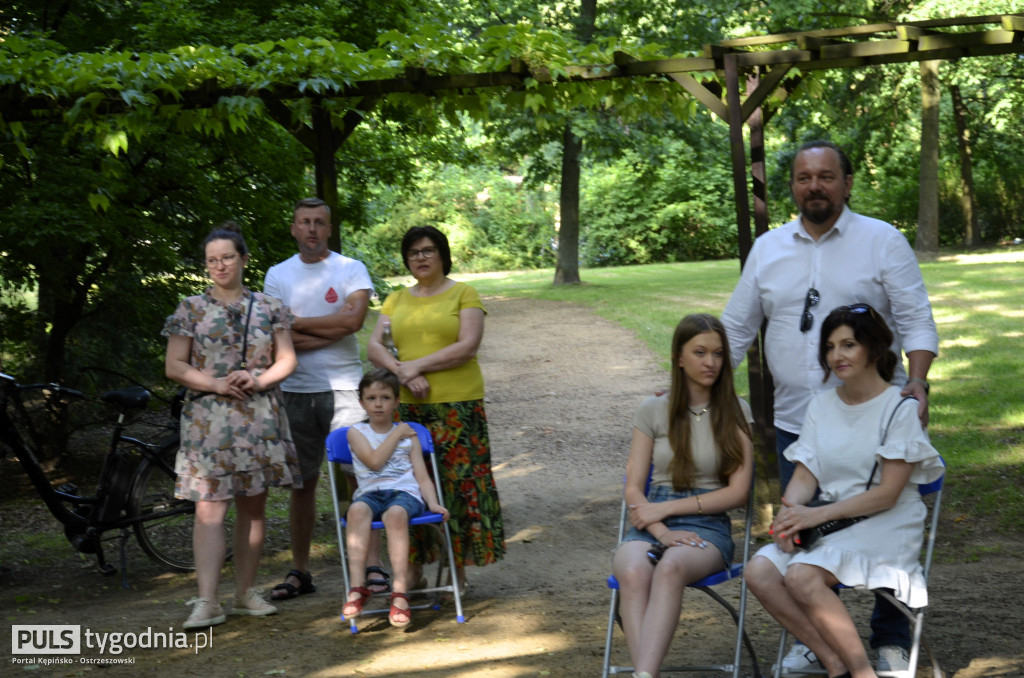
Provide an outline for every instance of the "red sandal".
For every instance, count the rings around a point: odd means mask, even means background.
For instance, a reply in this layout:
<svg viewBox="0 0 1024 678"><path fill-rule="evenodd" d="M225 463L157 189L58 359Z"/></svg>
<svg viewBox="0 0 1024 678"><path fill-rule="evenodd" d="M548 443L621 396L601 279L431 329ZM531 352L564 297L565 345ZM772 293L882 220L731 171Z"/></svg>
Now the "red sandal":
<svg viewBox="0 0 1024 678"><path fill-rule="evenodd" d="M360 616L365 602L371 598L373 594L367 587L354 587L350 589L349 594L356 593L360 596L358 599L345 601L342 611L342 616L347 621ZM349 613L345 610L355 610Z"/></svg>
<svg viewBox="0 0 1024 678"><path fill-rule="evenodd" d="M397 628L405 628L409 626L412 620L411 615L411 609L398 607L392 603L395 598L402 598L408 603L408 596L406 593L392 592L389 597L390 607L388 619L390 624ZM402 615L406 618L404 621L396 619L396 615Z"/></svg>

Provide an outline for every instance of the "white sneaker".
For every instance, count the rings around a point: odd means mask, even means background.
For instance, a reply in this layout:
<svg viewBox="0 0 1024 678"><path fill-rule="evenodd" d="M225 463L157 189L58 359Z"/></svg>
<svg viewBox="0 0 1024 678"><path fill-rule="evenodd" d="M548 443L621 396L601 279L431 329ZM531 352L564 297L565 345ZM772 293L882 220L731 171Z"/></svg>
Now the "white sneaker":
<svg viewBox="0 0 1024 678"><path fill-rule="evenodd" d="M909 671L909 654L907 650L901 647L892 645L878 647L878 655L876 663L876 671Z"/></svg>
<svg viewBox="0 0 1024 678"><path fill-rule="evenodd" d="M797 674L806 671L819 669L820 665L814 652L801 643L797 642L791 648L787 655L783 658L782 665L781 675ZM774 665L771 670L774 674Z"/></svg>
<svg viewBox="0 0 1024 678"><path fill-rule="evenodd" d="M230 614L236 615L259 616L266 616L274 614L278 612L277 608L265 601L259 590L252 588L246 592L242 598L236 597Z"/></svg>
<svg viewBox="0 0 1024 678"><path fill-rule="evenodd" d="M182 628L187 630L197 628L203 628L225 623L226 617L219 603L205 597L200 597L190 600L187 604L193 605L193 609L187 620L183 623Z"/></svg>

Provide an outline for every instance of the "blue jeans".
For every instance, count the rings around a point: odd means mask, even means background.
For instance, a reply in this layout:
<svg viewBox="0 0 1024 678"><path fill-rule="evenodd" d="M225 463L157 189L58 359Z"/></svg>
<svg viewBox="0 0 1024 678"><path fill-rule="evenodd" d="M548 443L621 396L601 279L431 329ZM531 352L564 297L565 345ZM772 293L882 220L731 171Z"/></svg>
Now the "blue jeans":
<svg viewBox="0 0 1024 678"><path fill-rule="evenodd" d="M669 516L661 522L671 530L690 530L717 548L723 560L723 569L728 569L732 562L735 547L731 534L731 521L726 513L702 514L696 515ZM671 486L659 485L651 485L647 497L650 502L655 503L673 500L706 493L713 490L701 488L676 491ZM631 527L621 541L645 541L652 544L660 544L659 540L646 530L639 530L635 527Z"/></svg>
<svg viewBox="0 0 1024 678"><path fill-rule="evenodd" d="M409 518L415 517L424 511L425 505L420 499L407 492L393 489L375 490L366 492L353 499L353 503L362 502L368 505L372 513L372 519L380 522L385 511L394 506L400 506L405 510Z"/></svg>
<svg viewBox="0 0 1024 678"><path fill-rule="evenodd" d="M875 603L870 622L872 632L869 639L871 649L892 645L908 650L912 645L909 620L899 609L882 596L875 594ZM781 489L784 492L795 470L795 464L784 457L784 451L798 439L799 435L777 428L775 432Z"/></svg>

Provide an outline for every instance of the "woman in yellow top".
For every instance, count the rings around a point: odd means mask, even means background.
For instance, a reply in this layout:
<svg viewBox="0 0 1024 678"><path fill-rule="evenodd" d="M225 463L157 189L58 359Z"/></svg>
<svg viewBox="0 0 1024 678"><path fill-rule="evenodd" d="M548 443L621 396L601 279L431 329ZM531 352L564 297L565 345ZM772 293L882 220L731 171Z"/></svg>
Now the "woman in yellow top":
<svg viewBox="0 0 1024 678"><path fill-rule="evenodd" d="M388 295L366 350L370 361L397 374L402 385L398 415L401 420L424 424L431 432L440 463L444 500L451 514L450 524L459 585L465 585L464 565L487 565L503 558L505 548L501 510L491 468L483 379L476 357L483 332L485 310L474 288L448 278L452 264L447 237L433 226L412 227L402 239L403 261L417 283ZM432 531L414 530L409 557L414 565L436 560L439 546L431 541ZM397 351L397 357L382 343L388 327Z"/></svg>

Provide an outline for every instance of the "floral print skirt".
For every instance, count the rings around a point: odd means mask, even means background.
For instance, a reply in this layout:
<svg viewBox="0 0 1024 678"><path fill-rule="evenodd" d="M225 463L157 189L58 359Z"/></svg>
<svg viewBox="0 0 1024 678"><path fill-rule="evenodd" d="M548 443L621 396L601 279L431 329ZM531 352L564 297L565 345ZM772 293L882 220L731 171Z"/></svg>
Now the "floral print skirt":
<svg viewBox="0 0 1024 678"><path fill-rule="evenodd" d="M177 455L175 467L177 477L175 497L193 501L222 501L237 496L255 496L263 493L273 486L301 487L302 483L297 456L278 389L273 389L240 401L211 393L184 403L181 419L181 446Z"/></svg>
<svg viewBox="0 0 1024 678"><path fill-rule="evenodd" d="M492 474L486 413L483 400L446 403L400 404L399 416L402 421L421 423L431 431L441 479L435 479L442 491L445 505L452 515L449 522L456 565L486 565L500 560L505 553L504 530L498 495ZM435 530L424 527L411 530L410 561L416 563L434 562L439 556L442 545L437 542Z"/></svg>

